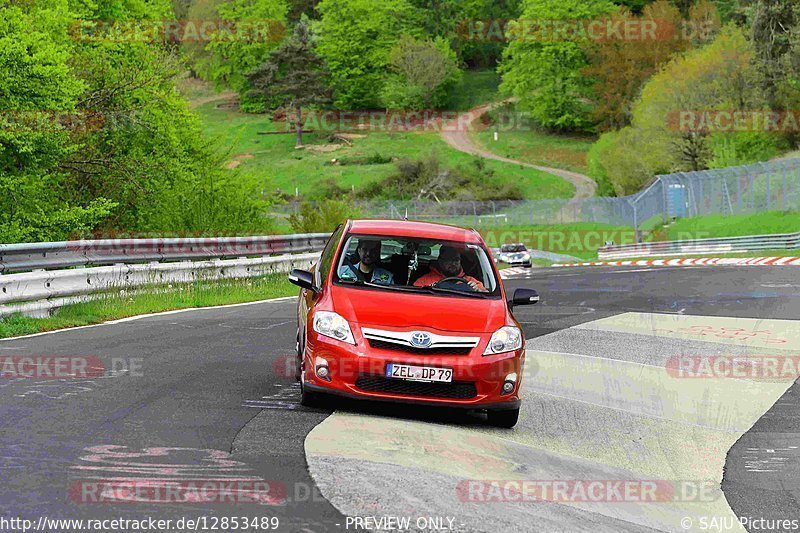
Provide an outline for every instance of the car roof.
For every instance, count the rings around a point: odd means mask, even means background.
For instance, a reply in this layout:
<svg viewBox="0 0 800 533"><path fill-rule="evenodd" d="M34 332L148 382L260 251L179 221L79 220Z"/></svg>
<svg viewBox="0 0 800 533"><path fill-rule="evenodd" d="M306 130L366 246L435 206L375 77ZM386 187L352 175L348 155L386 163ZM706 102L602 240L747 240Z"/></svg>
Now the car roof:
<svg viewBox="0 0 800 533"><path fill-rule="evenodd" d="M360 234L393 237L408 237L443 240L468 243L482 244L482 240L479 234L473 229L466 229L454 226L433 223L392 219L374 219L370 220L350 220L349 232Z"/></svg>

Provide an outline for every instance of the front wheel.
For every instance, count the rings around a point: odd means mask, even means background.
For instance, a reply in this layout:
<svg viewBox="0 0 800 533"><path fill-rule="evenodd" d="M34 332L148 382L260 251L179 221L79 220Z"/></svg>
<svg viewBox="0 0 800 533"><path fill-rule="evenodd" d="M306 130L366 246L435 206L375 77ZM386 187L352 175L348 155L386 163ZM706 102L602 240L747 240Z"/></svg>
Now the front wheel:
<svg viewBox="0 0 800 533"><path fill-rule="evenodd" d="M304 371L301 371L300 390L301 388L300 404L305 407L314 408L321 408L324 402L324 398L323 394L311 391L305 386Z"/></svg>
<svg viewBox="0 0 800 533"><path fill-rule="evenodd" d="M506 410L491 410L487 412L489 424L496 427L507 428L512 428L517 424L520 410L518 409Z"/></svg>
<svg viewBox="0 0 800 533"><path fill-rule="evenodd" d="M296 339L296 351L295 360L294 377L297 382L301 382L302 363L303 353L301 349L300 338L299 330Z"/></svg>

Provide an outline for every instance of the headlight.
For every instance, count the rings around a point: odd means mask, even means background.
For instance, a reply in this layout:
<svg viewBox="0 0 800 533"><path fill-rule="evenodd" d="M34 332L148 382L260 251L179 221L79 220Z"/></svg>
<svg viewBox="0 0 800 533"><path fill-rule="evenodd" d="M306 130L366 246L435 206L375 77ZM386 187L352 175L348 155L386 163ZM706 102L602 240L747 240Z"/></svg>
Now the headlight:
<svg viewBox="0 0 800 533"><path fill-rule="evenodd" d="M530 254L526 253L525 252L522 256L522 260L526 261L530 259Z"/></svg>
<svg viewBox="0 0 800 533"><path fill-rule="evenodd" d="M336 313L325 311L318 311L314 314L313 323L313 330L322 335L355 345L355 341L352 332L348 323L345 319Z"/></svg>
<svg viewBox="0 0 800 533"><path fill-rule="evenodd" d="M496 331L492 336L483 355L489 355L503 353L517 350L521 348L523 343L522 334L519 328L512 326L505 326Z"/></svg>

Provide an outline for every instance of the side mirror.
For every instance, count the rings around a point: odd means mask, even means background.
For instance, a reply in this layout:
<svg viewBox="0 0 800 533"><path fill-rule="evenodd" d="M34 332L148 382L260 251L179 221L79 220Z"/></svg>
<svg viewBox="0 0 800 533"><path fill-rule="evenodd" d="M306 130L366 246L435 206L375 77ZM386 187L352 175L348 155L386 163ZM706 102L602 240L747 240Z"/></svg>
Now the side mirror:
<svg viewBox="0 0 800 533"><path fill-rule="evenodd" d="M509 304L512 308L517 305L532 305L538 303L540 300L539 294L536 290L525 288L519 288L515 290L512 298L509 302Z"/></svg>
<svg viewBox="0 0 800 533"><path fill-rule="evenodd" d="M314 275L308 271L297 269L293 269L288 276L290 282L302 288L311 290L317 293L317 289L314 285Z"/></svg>

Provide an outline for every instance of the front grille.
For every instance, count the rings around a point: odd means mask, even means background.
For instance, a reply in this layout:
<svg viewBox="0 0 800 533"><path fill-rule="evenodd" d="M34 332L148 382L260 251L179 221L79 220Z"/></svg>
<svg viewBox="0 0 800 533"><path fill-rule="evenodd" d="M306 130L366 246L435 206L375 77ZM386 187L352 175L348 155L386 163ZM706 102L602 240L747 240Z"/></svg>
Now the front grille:
<svg viewBox="0 0 800 533"><path fill-rule="evenodd" d="M417 348L396 343L372 339L368 339L370 346L374 348L389 350L400 351L407 353L421 355L468 355L473 347L449 347Z"/></svg>
<svg viewBox="0 0 800 533"><path fill-rule="evenodd" d="M367 392L379 392L423 397L465 399L473 398L478 394L474 382L430 383L387 378L381 375L361 374L356 381L356 387Z"/></svg>

